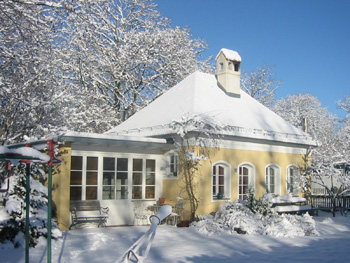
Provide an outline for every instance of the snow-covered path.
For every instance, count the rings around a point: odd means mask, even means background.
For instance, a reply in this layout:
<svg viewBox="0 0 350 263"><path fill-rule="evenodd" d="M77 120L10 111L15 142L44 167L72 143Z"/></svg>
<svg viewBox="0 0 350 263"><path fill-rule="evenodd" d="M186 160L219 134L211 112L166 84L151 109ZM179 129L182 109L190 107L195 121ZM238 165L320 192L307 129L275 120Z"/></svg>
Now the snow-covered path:
<svg viewBox="0 0 350 263"><path fill-rule="evenodd" d="M282 238L278 237L249 235L231 235L224 233L217 236L207 236L192 228L179 228L163 225L159 226L149 256L145 261L157 263L163 262L192 263L199 263L214 262L218 263L235 262L285 262L345 262L349 257L350 233L350 217L342 217L330 218L321 216L315 218L320 236L312 237ZM63 236L60 240L53 242L52 251L52 262L68 262L83 263L114 262L150 227L144 226L136 227L123 227L92 229L82 229L63 232ZM24 262L24 248L14 249L0 244L0 263L17 263ZM46 242L30 250L30 262L46 262Z"/></svg>

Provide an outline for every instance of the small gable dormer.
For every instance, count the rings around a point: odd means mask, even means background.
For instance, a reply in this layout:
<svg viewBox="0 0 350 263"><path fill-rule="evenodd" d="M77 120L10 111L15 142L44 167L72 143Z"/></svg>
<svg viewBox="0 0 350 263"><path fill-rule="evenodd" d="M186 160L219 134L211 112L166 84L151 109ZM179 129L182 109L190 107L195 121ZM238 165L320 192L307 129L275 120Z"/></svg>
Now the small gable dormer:
<svg viewBox="0 0 350 263"><path fill-rule="evenodd" d="M240 87L241 65L241 58L238 52L231 50L222 48L216 58L217 66L217 80L220 87L225 90L226 94L236 97L240 97Z"/></svg>

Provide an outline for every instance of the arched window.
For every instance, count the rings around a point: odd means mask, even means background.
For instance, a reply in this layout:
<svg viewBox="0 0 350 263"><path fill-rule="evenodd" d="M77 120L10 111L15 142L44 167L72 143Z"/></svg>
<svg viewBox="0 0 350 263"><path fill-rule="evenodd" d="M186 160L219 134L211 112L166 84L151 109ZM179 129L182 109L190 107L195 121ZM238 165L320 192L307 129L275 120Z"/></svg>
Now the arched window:
<svg viewBox="0 0 350 263"><path fill-rule="evenodd" d="M266 167L266 177L265 185L266 191L267 193L280 194L280 189L281 181L280 168L276 165L272 164Z"/></svg>
<svg viewBox="0 0 350 263"><path fill-rule="evenodd" d="M248 164L244 164L239 166L238 191L238 198L244 200L248 199L247 198L248 188L251 184L254 188L255 186L255 179L253 166L252 166Z"/></svg>
<svg viewBox="0 0 350 263"><path fill-rule="evenodd" d="M230 199L231 195L230 182L230 167L231 166L226 163L217 163L212 166L212 194L213 200L228 199Z"/></svg>
<svg viewBox="0 0 350 263"><path fill-rule="evenodd" d="M287 192L293 194L297 195L299 194L299 190L297 186L297 184L299 177L300 173L299 168L297 165L289 165L287 169Z"/></svg>

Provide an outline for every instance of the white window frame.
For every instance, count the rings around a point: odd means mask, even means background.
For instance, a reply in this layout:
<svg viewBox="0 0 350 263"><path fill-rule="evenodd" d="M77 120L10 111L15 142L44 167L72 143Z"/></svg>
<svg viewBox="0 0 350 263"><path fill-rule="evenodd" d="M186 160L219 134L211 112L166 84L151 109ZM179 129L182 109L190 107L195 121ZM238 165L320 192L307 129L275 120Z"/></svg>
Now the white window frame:
<svg viewBox="0 0 350 263"><path fill-rule="evenodd" d="M168 175L175 177L173 178L177 178L179 174L179 157L178 153L174 152L172 154L171 152L169 159L170 157L170 165L169 170L170 168L170 174Z"/></svg>
<svg viewBox="0 0 350 263"><path fill-rule="evenodd" d="M231 198L231 166L229 163L222 161L218 161L211 166L211 192L212 200L215 201L230 200ZM221 166L224 168L224 187L223 198L218 200L217 195L216 193L214 197L214 193L213 188L214 188L213 181L213 176L214 176L213 172L213 168L216 167L218 167ZM218 188L218 176L216 176L216 187ZM218 194L218 190L217 188L216 191Z"/></svg>
<svg viewBox="0 0 350 263"><path fill-rule="evenodd" d="M265 189L267 193L271 193L277 195L281 195L281 167L276 164L273 163L268 165L265 168ZM271 192L271 176L270 172L272 168L274 171L274 190L275 191Z"/></svg>
<svg viewBox="0 0 350 263"><path fill-rule="evenodd" d="M97 200L110 201L116 201L120 202L122 201L145 200L155 200L161 193L162 187L162 183L159 177L161 173L160 168L162 164L162 160L160 155L146 154L131 154L119 153L96 151L76 150L72 150L71 156L78 156L83 158L83 172L82 185L73 185L82 187L82 195L81 200L85 200L86 190L86 161L87 157L98 157L98 179L97 192L98 190ZM103 185L103 157L118 158L128 158L128 199L102 199ZM142 180L142 199L132 199L132 159L143 159ZM146 160L155 160L155 185L146 185ZM155 186L154 198L146 198L146 186Z"/></svg>
<svg viewBox="0 0 350 263"><path fill-rule="evenodd" d="M299 195L300 189L297 189L294 185L293 187L294 182L292 182L291 177L291 170L296 170L299 176L300 176L300 167L294 164L292 164L287 167L287 182L286 180L287 186L286 184L287 193L290 193L294 195ZM295 180L294 178L293 180Z"/></svg>
<svg viewBox="0 0 350 263"><path fill-rule="evenodd" d="M118 157L112 156L114 157L107 156L103 156L101 157L102 169L102 175L101 173L102 179L102 200L123 200L128 199L128 195L129 191L128 187L129 185L129 158L125 157ZM114 159L114 169L112 170L104 170L104 158L109 158ZM104 183L104 175L105 171L107 173L113 173L113 177L114 184L109 185ZM113 194L114 198L103 198L104 191L104 187L112 187L113 189ZM128 169L123 171L124 170L118 170L118 160L121 159L126 159L127 161L127 165ZM127 175L127 184L118 184L118 173L123 173ZM126 198L118 198L119 192L118 194L118 190L122 192L122 188L126 189Z"/></svg>
<svg viewBox="0 0 350 263"><path fill-rule="evenodd" d="M73 187L80 187L81 189L81 196L80 200L88 200L86 195L88 186L89 187L96 187L97 193L96 199L88 199L91 200L98 200L100 190L98 185L98 181L99 173L98 174L99 166L99 160L97 159L98 170L88 170L87 167L87 158L93 157L91 158L95 158L98 156L90 155L86 155L72 154L71 157L81 157L82 159L82 169L80 170L72 170L70 167L70 172L75 171L81 171L82 174L81 185L71 185L70 183L70 189ZM96 172L97 174L97 185L91 185L87 184L87 176L88 172Z"/></svg>
<svg viewBox="0 0 350 263"><path fill-rule="evenodd" d="M253 164L249 163L243 163L238 166L237 173L238 173L237 180L238 191L237 192L237 198L245 200L244 197L244 196L246 197L248 193L248 192L245 194L240 194L240 187L241 189L240 180L240 176L241 176L240 172L240 168L247 168L248 170L248 187L251 186L255 188L253 189L256 189L255 184L255 167Z"/></svg>

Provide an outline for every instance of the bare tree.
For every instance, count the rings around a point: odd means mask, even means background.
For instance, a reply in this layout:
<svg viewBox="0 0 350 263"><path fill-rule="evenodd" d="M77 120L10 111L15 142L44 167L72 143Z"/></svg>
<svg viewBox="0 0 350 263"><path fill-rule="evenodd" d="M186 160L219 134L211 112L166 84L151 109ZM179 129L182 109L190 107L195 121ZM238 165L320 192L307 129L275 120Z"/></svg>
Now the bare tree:
<svg viewBox="0 0 350 263"><path fill-rule="evenodd" d="M50 1L32 0L5 0L0 2L0 143L4 144L21 140L26 136L37 137L60 130L68 130L92 132L105 132L133 114L167 89L195 70L210 71L212 67L208 60L201 60L201 52L206 49L206 42L200 39L193 39L189 29L171 28L169 20L160 16L152 0L54 0Z"/></svg>
<svg viewBox="0 0 350 263"><path fill-rule="evenodd" d="M52 30L64 9L60 8L59 10L49 7L50 2L45 0L45 5L39 1L24 1L6 0L0 2L0 103L1 107L0 116L0 144L23 140L24 135L33 136L31 135L39 136L46 132L54 126L54 122L47 116L53 116L54 108L54 104L51 100L53 92L53 87L57 87L57 70L53 62L55 53L52 43Z"/></svg>
<svg viewBox="0 0 350 263"><path fill-rule="evenodd" d="M258 68L254 71L250 73L245 73L241 80L241 88L251 96L257 100L264 105L270 108L274 102L275 92L278 87L282 84L281 81L275 79L272 66L265 65Z"/></svg>
<svg viewBox="0 0 350 263"><path fill-rule="evenodd" d="M345 110L347 113L347 119L350 119L350 95L345 95L343 99L338 101L337 104L339 108Z"/></svg>
<svg viewBox="0 0 350 263"><path fill-rule="evenodd" d="M66 72L65 79L76 90L85 92L86 97L99 97L114 110L113 118L123 121L147 104L160 94L197 69L209 70L211 68L207 60L199 61L200 54L207 47L204 41L199 39L192 39L189 29L171 28L169 20L160 16L152 0L119 0L107 1L103 0L85 1L76 1L77 11L69 14L62 29L63 35L67 36L63 49L66 56Z"/></svg>
<svg viewBox="0 0 350 263"><path fill-rule="evenodd" d="M304 167L300 167L302 172L301 180L294 180L300 182L308 198L315 189L311 189L311 185L315 188L323 189L331 199L333 204L333 213L335 216L336 203L336 199L348 192L347 188L350 186L350 182L346 173L340 167L350 164L348 136L349 128L347 123L340 129L338 129L339 119L334 115L328 112L326 108L322 107L320 101L315 97L310 94L296 94L277 101L274 106L275 112L295 126L301 127L303 122L306 122L303 127L314 139L318 143L317 147L308 151L304 158Z"/></svg>

